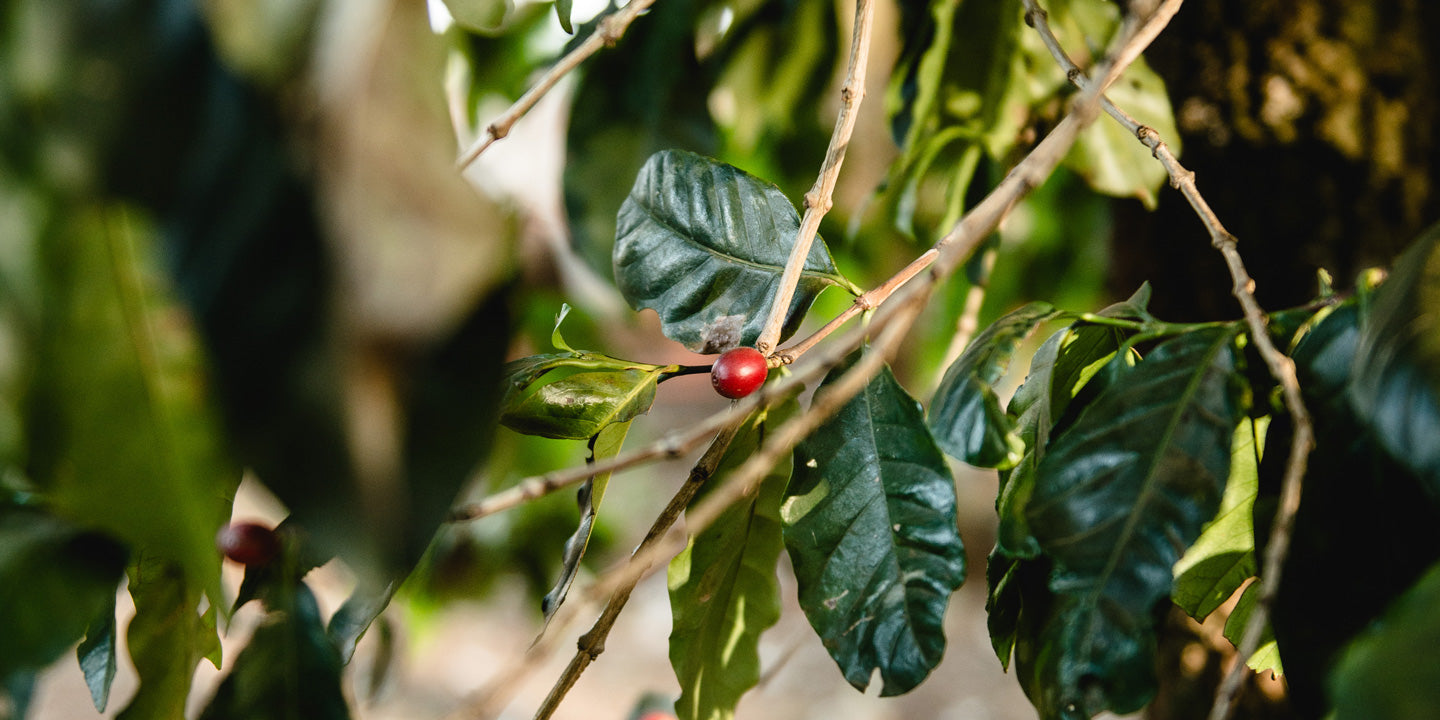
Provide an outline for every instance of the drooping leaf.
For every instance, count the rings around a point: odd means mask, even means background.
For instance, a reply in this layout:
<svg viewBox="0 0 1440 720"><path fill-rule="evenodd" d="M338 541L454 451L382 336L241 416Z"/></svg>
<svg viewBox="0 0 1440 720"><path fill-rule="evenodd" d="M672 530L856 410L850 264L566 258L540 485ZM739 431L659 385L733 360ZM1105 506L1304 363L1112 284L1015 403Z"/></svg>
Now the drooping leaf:
<svg viewBox="0 0 1440 720"><path fill-rule="evenodd" d="M1056 562L1049 582L1058 602L1043 631L1050 646L1036 669L1046 691L1032 699L1045 717L1055 717L1079 711L1088 716L1106 710L1129 712L1139 708L1153 695L1154 609L1170 596L1173 565L1218 509L1230 462L1230 442L1241 410L1231 387L1235 365L1231 347L1236 331L1220 328L1188 333L1162 343L1141 363L1131 367L1126 356L1117 356L1102 370L1101 392L1072 425L1056 437L1038 468L1036 485L1026 509L1027 520L1044 553Z"/></svg>
<svg viewBox="0 0 1440 720"><path fill-rule="evenodd" d="M585 482L576 494L581 518L577 529L565 543L560 577L542 600L542 610L547 622L563 602L573 582L593 531L599 507L603 499L610 475L607 471L594 475ZM610 459L619 453L630 426L630 420L605 425L591 440L589 463Z"/></svg>
<svg viewBox="0 0 1440 720"><path fill-rule="evenodd" d="M215 621L215 606L209 607L203 617L198 610L202 591L173 563L153 561L143 558L131 568L130 592L135 603L136 613L127 630L129 652L139 674L140 686L134 697L117 718L121 720L136 720L152 718L159 720L184 720L186 704L195 670L201 659L219 647Z"/></svg>
<svg viewBox="0 0 1440 720"><path fill-rule="evenodd" d="M1246 418L1237 425L1231 445L1232 453L1230 471L1217 515L1207 523L1200 536L1173 568L1175 582L1172 594L1172 601L1194 619L1201 621L1227 600L1256 572L1253 508L1258 489L1258 470L1268 418L1252 419Z"/></svg>
<svg viewBox="0 0 1440 720"><path fill-rule="evenodd" d="M4 638L4 650L0 654L0 680L9 685L28 673L39 671L72 648L103 609L111 605L126 561L126 549L106 537L83 531L37 510L0 503L0 638Z"/></svg>
<svg viewBox="0 0 1440 720"><path fill-rule="evenodd" d="M1043 302L1033 302L1002 317L978 334L967 348L947 370L936 392L928 413L928 424L939 446L949 455L975 466L1008 469L1020 460L1025 450L1024 440L1017 436L1014 419L1001 409L994 387L1004 376L1015 349L1036 326L1057 314L1053 306Z"/></svg>
<svg viewBox="0 0 1440 720"><path fill-rule="evenodd" d="M787 457L768 473L753 496L731 507L707 528L692 538L686 548L670 562L668 577L673 624L670 640L670 659L682 691L674 706L678 720L729 720L742 695L756 685L760 678L759 637L779 619L780 609L776 565L783 547L780 508L794 461ZM696 502L760 448L766 427L776 427L795 412L798 406L792 399L766 413L757 413L734 439L711 480L696 498Z"/></svg>
<svg viewBox="0 0 1440 720"><path fill-rule="evenodd" d="M444 0L446 6L457 23L469 30L482 33L493 33L501 31L514 8L513 0ZM568 12L560 15L568 33Z"/></svg>
<svg viewBox="0 0 1440 720"><path fill-rule="evenodd" d="M997 545L990 553L987 563L987 627L993 649L1003 668L1009 671L1013 652L1018 661L1032 667L1039 637L1039 625L1048 615L1054 597L1047 584L1052 563L1042 555L1034 558L1021 558L1010 555ZM1023 685L1027 684L1027 673L1017 670L1017 677Z"/></svg>
<svg viewBox="0 0 1440 720"><path fill-rule="evenodd" d="M501 423L520 433L560 439L589 439L613 423L624 423L648 411L653 403L657 384L666 367L623 361L592 353L561 353L533 356L508 363L504 369L504 395L501 401Z"/></svg>
<svg viewBox="0 0 1440 720"><path fill-rule="evenodd" d="M795 473L783 510L786 546L795 568L802 609L850 684L863 690L877 669L883 682L882 695L898 695L918 686L940 660L945 644L942 620L951 594L965 578L965 556L956 525L956 498L953 480L941 452L928 431L918 404L904 391L886 368L798 448ZM827 377L829 383L851 365L845 362Z"/></svg>
<svg viewBox="0 0 1440 720"><path fill-rule="evenodd" d="M568 34L573 34L574 30L572 24L571 16L573 8L573 0L556 0L555 6L559 22L563 30Z"/></svg>
<svg viewBox="0 0 1440 720"><path fill-rule="evenodd" d="M77 658L97 712L103 713L108 703L110 690L116 671L116 607L113 593L109 603L103 607L87 628L84 639L77 648Z"/></svg>
<svg viewBox="0 0 1440 720"><path fill-rule="evenodd" d="M1242 641L1246 627L1260 596L1260 583L1256 581L1245 587L1224 625L1223 634L1230 642L1238 647ZM1256 650L1246 661L1248 666L1256 672L1271 672L1280 675L1284 672L1278 647L1272 628L1267 624L1263 632L1260 643Z"/></svg>
<svg viewBox="0 0 1440 720"><path fill-rule="evenodd" d="M1358 416L1373 429L1375 440L1395 459L1413 470L1436 501L1440 503L1440 338L1440 252L1440 225L1433 226L1398 259L1388 279L1375 291L1373 303L1363 320L1361 337L1348 396Z"/></svg>
<svg viewBox="0 0 1440 720"><path fill-rule="evenodd" d="M297 582L288 593L276 594L277 603L236 659L234 667L221 683L213 699L201 715L202 720L348 720L350 715L340 683L341 662L328 636L314 596L305 584Z"/></svg>
<svg viewBox="0 0 1440 720"><path fill-rule="evenodd" d="M1440 617L1434 610L1440 602L1440 569L1432 568L1389 608L1378 622L1348 646L1327 681L1335 720L1397 720L1431 716L1440 701L1440 663L1434 662L1434 650L1440 643Z"/></svg>
<svg viewBox="0 0 1440 720"><path fill-rule="evenodd" d="M731 166L685 151L669 150L654 154L643 167L619 212L614 253L615 281L628 302L636 309L652 308L660 315L664 335L695 351L709 353L754 344L765 321L799 227L799 217L790 201L775 187ZM822 240L816 237L784 323L782 339L793 333L816 296L829 284L849 285L840 277Z"/></svg>

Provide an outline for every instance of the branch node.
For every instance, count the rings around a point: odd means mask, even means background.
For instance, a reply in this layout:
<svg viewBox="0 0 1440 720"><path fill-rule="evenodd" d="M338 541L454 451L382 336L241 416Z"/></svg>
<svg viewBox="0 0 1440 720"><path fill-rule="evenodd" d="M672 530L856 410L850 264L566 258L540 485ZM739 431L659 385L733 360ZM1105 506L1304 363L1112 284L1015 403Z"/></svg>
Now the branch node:
<svg viewBox="0 0 1440 720"><path fill-rule="evenodd" d="M1038 21L1044 22L1048 17L1048 12L1041 8L1037 7L1025 12L1024 19L1025 23L1031 28L1035 28Z"/></svg>
<svg viewBox="0 0 1440 720"><path fill-rule="evenodd" d="M1066 74L1068 82L1078 85L1084 77L1083 72L1077 67L1072 67L1067 70Z"/></svg>

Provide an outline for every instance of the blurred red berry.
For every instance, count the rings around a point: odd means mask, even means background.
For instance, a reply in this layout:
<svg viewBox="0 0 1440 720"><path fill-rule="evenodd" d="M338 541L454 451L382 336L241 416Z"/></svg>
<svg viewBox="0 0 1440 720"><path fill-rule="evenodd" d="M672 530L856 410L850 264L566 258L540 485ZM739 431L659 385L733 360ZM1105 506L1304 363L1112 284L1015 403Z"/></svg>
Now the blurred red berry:
<svg viewBox="0 0 1440 720"><path fill-rule="evenodd" d="M280 549L279 538L271 528L259 524L246 522L236 522L223 527L216 533L216 546L222 554L231 560L247 566L263 566L274 560L278 556Z"/></svg>

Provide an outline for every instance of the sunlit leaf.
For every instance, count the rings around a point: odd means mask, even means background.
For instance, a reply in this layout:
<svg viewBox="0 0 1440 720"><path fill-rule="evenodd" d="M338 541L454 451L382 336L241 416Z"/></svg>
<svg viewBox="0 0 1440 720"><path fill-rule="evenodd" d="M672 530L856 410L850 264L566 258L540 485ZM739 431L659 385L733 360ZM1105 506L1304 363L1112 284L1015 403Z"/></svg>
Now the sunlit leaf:
<svg viewBox="0 0 1440 720"><path fill-rule="evenodd" d="M1160 345L1141 363L1132 367L1125 356L1117 356L1103 369L1099 394L1072 425L1055 438L1037 470L1037 482L1025 516L1044 553L1056 562L1049 582L1058 602L1044 632L1051 646L1036 670L1046 689L1042 697L1031 697L1043 714L1056 715L1072 707L1091 715L1102 711L1129 712L1141 707L1153 694L1154 607L1169 598L1172 582L1171 568L1217 510L1230 464L1230 442L1241 410L1232 390L1234 330L1215 329L1184 334Z"/></svg>
<svg viewBox="0 0 1440 720"><path fill-rule="evenodd" d="M942 620L951 594L965 578L965 554L956 526L956 494L946 462L926 427L919 404L903 391L887 367L797 449L796 467L783 512L786 545L795 568L802 608L849 683L863 690L877 669L883 682L882 695L899 695L919 685L941 659L945 644ZM830 373L827 383L850 367L848 362Z"/></svg>
<svg viewBox="0 0 1440 720"><path fill-rule="evenodd" d="M793 461L788 456L768 473L753 496L731 507L707 528L691 538L685 549L670 562L668 577L673 620L669 655L682 691L674 706L679 720L729 720L741 696L757 684L760 676L759 637L780 618L779 589L775 566L783 549L780 509ZM734 439L711 480L703 488L697 502L759 449L766 427L776 427L798 409L792 399L777 408L754 416Z"/></svg>
<svg viewBox="0 0 1440 720"><path fill-rule="evenodd" d="M695 351L711 353L754 344L765 322L799 226L799 217L790 201L775 187L736 168L688 152L673 150L658 152L646 162L619 213L614 252L615 281L628 302L637 309L652 308L660 315L664 335ZM829 285L843 283L822 240L815 238L784 324L782 339L792 334L817 294Z"/></svg>
<svg viewBox="0 0 1440 720"><path fill-rule="evenodd" d="M1246 627L1260 596L1260 583L1256 581L1245 587L1235 606L1226 620L1222 633L1230 642L1238 647L1241 643ZM1272 672L1279 675L1284 672L1278 647L1272 628L1267 623L1256 651L1246 660L1248 667L1257 672Z"/></svg>
<svg viewBox="0 0 1440 720"><path fill-rule="evenodd" d="M1253 507L1258 490L1258 468L1269 418L1254 419L1246 418L1237 426L1231 445L1232 455L1230 471L1217 515L1205 527L1200 536L1174 567L1175 584L1172 594L1173 601L1190 616L1201 621L1233 595L1256 571Z"/></svg>
<svg viewBox="0 0 1440 720"><path fill-rule="evenodd" d="M1064 161L1064 165L1086 180L1092 189L1108 195L1137 198L1152 210L1157 202L1157 190L1166 183L1168 176L1164 166L1153 157L1150 150L1121 125L1103 114L1091 126L1085 129ZM1107 91L1106 97L1142 124L1157 131L1174 154L1180 155L1180 137L1164 81L1139 57Z"/></svg>
<svg viewBox="0 0 1440 720"><path fill-rule="evenodd" d="M666 367L629 362L590 353L562 353L529 357L509 363L502 369L504 393L501 403L501 423L518 432L552 438L585 439L593 437L608 425L626 422L648 411L653 403L657 384Z"/></svg>

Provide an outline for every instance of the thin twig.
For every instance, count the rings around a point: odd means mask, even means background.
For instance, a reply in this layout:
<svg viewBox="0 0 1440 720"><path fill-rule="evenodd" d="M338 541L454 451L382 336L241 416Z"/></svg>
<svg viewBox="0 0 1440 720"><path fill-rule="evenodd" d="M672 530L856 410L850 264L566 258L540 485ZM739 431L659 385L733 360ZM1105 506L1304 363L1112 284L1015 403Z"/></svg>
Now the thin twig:
<svg viewBox="0 0 1440 720"><path fill-rule="evenodd" d="M1283 481L1280 502L1265 554L1259 599L1247 622L1234 663L1219 686L1209 720L1228 720L1241 690L1249 657L1257 650L1268 618L1269 610L1277 594L1301 497L1308 456L1314 445L1312 422L1304 405L1293 360L1279 351L1269 336L1266 315L1254 296L1255 282L1246 269L1237 247L1237 239L1224 226L1198 190L1193 172L1183 167L1154 129L1140 124L1106 99L1103 104L1107 112L1137 137L1164 166L1174 187L1180 190L1207 230L1213 246L1224 256L1232 281L1232 293L1240 304L1253 341L1271 374L1281 386L1287 411L1291 414L1295 428ZM1059 44L1047 22L1047 15L1035 0L1024 0L1027 22L1039 31L1045 44L1072 82L1083 89L1090 84Z"/></svg>
<svg viewBox="0 0 1440 720"><path fill-rule="evenodd" d="M858 111L865 95L865 81L873 19L873 0L857 0L847 77L841 90L842 105L816 182L804 197L805 211L785 269L782 275L766 322L755 345L761 353L769 355L776 346L793 297L821 221L831 208L833 193L844 157L858 117Z"/></svg>
<svg viewBox="0 0 1440 720"><path fill-rule="evenodd" d="M985 251L980 260L979 277L968 289L961 314L957 320L956 329L947 348L945 356L934 376L934 386L938 386L947 368L960 357L978 330L979 315L988 289L990 276L998 255L998 249L991 247Z"/></svg>
<svg viewBox="0 0 1440 720"><path fill-rule="evenodd" d="M566 670L556 682L544 703L534 716L535 720L548 720L580 675L604 650L606 638L629 598L636 583L632 582L620 586L612 593L602 613L589 630L579 638L577 650ZM661 540L706 482L711 478L740 428L746 420L746 416L738 416L723 429L691 470L686 480L657 518L634 553L641 553Z"/></svg>
<svg viewBox="0 0 1440 720"><path fill-rule="evenodd" d="M457 169L464 170L478 158L493 143L507 136L515 123L523 116L566 75L604 47L611 47L621 38L631 22L653 4L656 0L633 0L622 9L600 20L595 30L581 43L564 56L543 75L537 83L503 113L488 124L483 135L462 152L456 162Z"/></svg>

